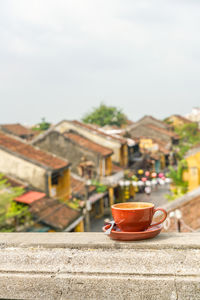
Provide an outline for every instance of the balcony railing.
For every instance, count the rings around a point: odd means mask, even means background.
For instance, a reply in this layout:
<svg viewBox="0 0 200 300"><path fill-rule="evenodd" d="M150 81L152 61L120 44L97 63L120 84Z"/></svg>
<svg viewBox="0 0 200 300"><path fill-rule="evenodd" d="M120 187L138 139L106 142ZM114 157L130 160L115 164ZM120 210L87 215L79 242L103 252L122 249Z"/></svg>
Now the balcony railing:
<svg viewBox="0 0 200 300"><path fill-rule="evenodd" d="M151 240L132 242L121 242L113 241L102 233L0 233L0 299L11 299L90 299L131 299L135 300L146 299L150 300L163 299L185 299L196 300L200 299L200 233L182 234L162 234Z"/></svg>

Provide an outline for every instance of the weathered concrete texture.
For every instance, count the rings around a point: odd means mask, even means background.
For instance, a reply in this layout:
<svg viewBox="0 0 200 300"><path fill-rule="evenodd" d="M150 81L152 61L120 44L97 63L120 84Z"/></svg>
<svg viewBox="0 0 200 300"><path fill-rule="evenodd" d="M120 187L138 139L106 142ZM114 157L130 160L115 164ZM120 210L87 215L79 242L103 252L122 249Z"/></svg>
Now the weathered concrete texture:
<svg viewBox="0 0 200 300"><path fill-rule="evenodd" d="M113 241L103 234L99 233L54 233L42 234L16 233L14 234L0 234L0 297L4 299L98 299L131 299L135 300L174 299L200 299L200 234L162 234L155 239L135 242L121 242Z"/></svg>

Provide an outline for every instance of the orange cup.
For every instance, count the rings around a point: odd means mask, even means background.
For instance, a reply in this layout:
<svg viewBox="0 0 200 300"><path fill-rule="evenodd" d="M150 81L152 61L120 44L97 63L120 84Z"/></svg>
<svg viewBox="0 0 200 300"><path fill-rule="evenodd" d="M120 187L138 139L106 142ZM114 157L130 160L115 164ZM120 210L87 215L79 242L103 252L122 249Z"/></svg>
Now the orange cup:
<svg viewBox="0 0 200 300"><path fill-rule="evenodd" d="M113 218L116 224L121 231L128 232L136 232L143 231L150 227L158 225L164 222L167 216L167 212L164 209L160 208L155 209L154 204L146 202L128 202L124 203L121 203L115 204L111 206ZM158 222L151 224L152 222L153 217L156 211L160 211L159 210L163 212L164 214L163 218Z"/></svg>

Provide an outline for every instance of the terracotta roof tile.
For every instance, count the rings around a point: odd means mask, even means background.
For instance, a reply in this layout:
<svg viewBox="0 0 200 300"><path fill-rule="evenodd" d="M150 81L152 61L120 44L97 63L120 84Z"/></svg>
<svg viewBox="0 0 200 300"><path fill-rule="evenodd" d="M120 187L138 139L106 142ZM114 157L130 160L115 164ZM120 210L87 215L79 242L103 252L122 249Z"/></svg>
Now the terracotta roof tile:
<svg viewBox="0 0 200 300"><path fill-rule="evenodd" d="M72 120L72 123L81 127L83 127L89 130L97 133L98 134L108 138L111 139L115 140L123 144L126 144L127 143L126 140L120 137L118 137L111 135L107 134L88 124L82 123L78 121L74 120L73 122Z"/></svg>
<svg viewBox="0 0 200 300"><path fill-rule="evenodd" d="M45 152L25 143L16 139L6 135L0 132L0 148L10 151L15 154L18 154L24 158L30 160L39 164L42 166L47 167L51 169L60 169L68 166L69 164L66 160L56 157L53 155L49 153Z"/></svg>
<svg viewBox="0 0 200 300"><path fill-rule="evenodd" d="M34 135L34 133L29 129L22 125L18 123L16 124L5 124L1 125L2 130L4 130L4 128L7 132L11 132L10 133L18 136L27 135Z"/></svg>
<svg viewBox="0 0 200 300"><path fill-rule="evenodd" d="M90 150L103 156L107 156L112 154L114 152L110 149L95 143L82 136L79 135L79 134L72 132L66 132L65 131L64 136L78 144L82 147L86 148Z"/></svg>
<svg viewBox="0 0 200 300"><path fill-rule="evenodd" d="M154 143L155 142L157 144L158 144L160 152L161 152L166 155L170 153L170 151L168 143L166 143L158 139L152 139Z"/></svg>
<svg viewBox="0 0 200 300"><path fill-rule="evenodd" d="M150 115L145 115L145 116L141 118L141 119L136 122L139 123L144 120L150 118L148 119L152 119L151 120L156 122L162 126L166 127L167 129L168 126L165 122L155 118L156 117L154 117Z"/></svg>
<svg viewBox="0 0 200 300"><path fill-rule="evenodd" d="M79 180L73 176L71 174L71 178L70 178L72 193L75 195L79 195L80 197L84 197L85 195L85 182L80 180ZM92 185L90 185L89 188L89 193L91 193L95 191L96 189L96 187Z"/></svg>
<svg viewBox="0 0 200 300"><path fill-rule="evenodd" d="M59 230L63 230L68 226L75 220L80 216L80 212L70 208L65 204L61 203L57 200L50 198L43 198L32 203L31 205L30 212L36 216L37 220L37 222L41 222Z"/></svg>
<svg viewBox="0 0 200 300"><path fill-rule="evenodd" d="M160 132L171 137L175 138L179 138L179 136L175 133L169 130L167 130L163 128L161 128L151 124L147 124L142 126L146 126L152 129Z"/></svg>

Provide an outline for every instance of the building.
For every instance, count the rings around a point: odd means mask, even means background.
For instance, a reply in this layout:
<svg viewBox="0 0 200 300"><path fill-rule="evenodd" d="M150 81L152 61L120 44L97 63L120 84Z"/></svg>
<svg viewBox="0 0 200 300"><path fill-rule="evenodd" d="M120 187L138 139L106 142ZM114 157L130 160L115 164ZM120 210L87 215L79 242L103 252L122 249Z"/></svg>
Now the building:
<svg viewBox="0 0 200 300"><path fill-rule="evenodd" d="M179 138L179 136L175 133L172 131L150 124L145 124L141 125L139 124L135 124L129 131L129 133L132 138L148 137L152 139L159 139L161 142L173 144L178 144Z"/></svg>
<svg viewBox="0 0 200 300"><path fill-rule="evenodd" d="M124 167L128 166L128 152L127 141L123 137L110 135L100 130L96 127L76 121L69 121L63 120L52 128L52 129L57 131L61 133L63 133L67 131L72 130L78 133L82 136L92 141L97 144L102 145L112 150L113 151L112 160L113 161L118 164Z"/></svg>
<svg viewBox="0 0 200 300"><path fill-rule="evenodd" d="M54 155L43 151L18 139L12 137L0 132L0 172L4 174L26 182L33 188L39 191L43 192L48 196L58 198L68 199L70 194L70 177L69 162Z"/></svg>
<svg viewBox="0 0 200 300"><path fill-rule="evenodd" d="M158 139L153 139L146 137L141 137L140 140L139 145L141 153L143 153L148 152L151 159L154 163L153 162L152 168L159 172L160 169L163 169L168 166L170 162L169 161L170 150L171 146L170 143L165 142Z"/></svg>
<svg viewBox="0 0 200 300"><path fill-rule="evenodd" d="M26 127L18 123L14 124L4 124L0 125L0 130L8 134L21 138L21 139L30 140L34 137L34 132Z"/></svg>
<svg viewBox="0 0 200 300"><path fill-rule="evenodd" d="M55 131L50 131L46 134L37 139L32 143L41 149L55 154L66 159L71 162L71 168L74 173L82 177L89 178L96 178L100 179L102 177L111 175L112 171L112 162L111 157L113 153L111 149L98 144L73 131L65 132L62 134L54 130Z"/></svg>
<svg viewBox="0 0 200 300"><path fill-rule="evenodd" d="M64 158L71 162L71 166L72 172L81 177L85 179L95 179L108 187L109 202L110 204L114 203L114 191L117 187L119 181L123 178L124 174L123 169L118 167L118 169L111 167L113 166L111 156L112 158L113 151L109 148L96 143L89 139L72 130L64 131L61 135L58 131L52 130L42 135L32 142L36 145L41 149L51 152ZM90 199L92 204L96 203L97 201L101 201L101 214L103 214L103 203L108 206L106 203L107 193L103 193L102 195L92 195L93 199Z"/></svg>
<svg viewBox="0 0 200 300"><path fill-rule="evenodd" d="M173 129L174 128L185 125L186 124L192 124L193 122L186 118L180 115L173 115L165 119L166 123L170 125Z"/></svg>
<svg viewBox="0 0 200 300"><path fill-rule="evenodd" d="M184 178L182 178L186 181L188 181L188 187L189 191L191 191L199 187L200 183L200 144L194 146L186 153L185 158L187 162L188 168L188 170L184 172Z"/></svg>

